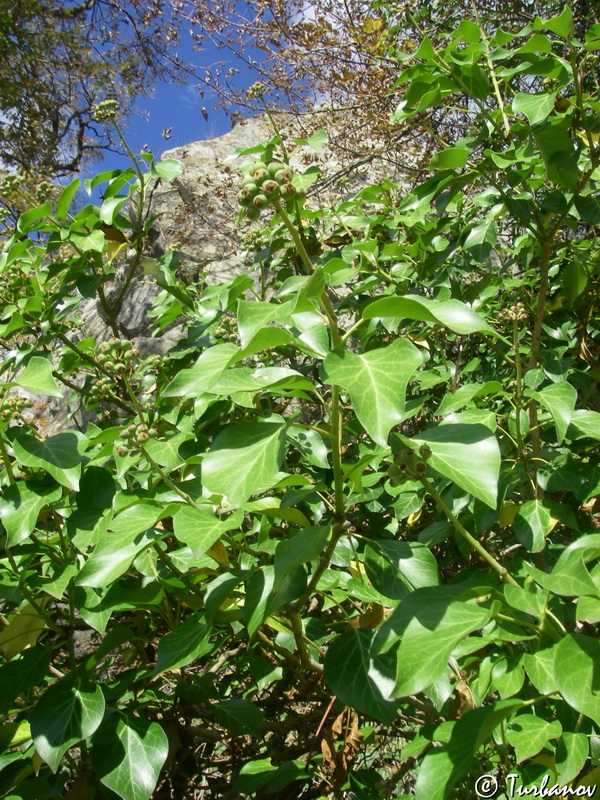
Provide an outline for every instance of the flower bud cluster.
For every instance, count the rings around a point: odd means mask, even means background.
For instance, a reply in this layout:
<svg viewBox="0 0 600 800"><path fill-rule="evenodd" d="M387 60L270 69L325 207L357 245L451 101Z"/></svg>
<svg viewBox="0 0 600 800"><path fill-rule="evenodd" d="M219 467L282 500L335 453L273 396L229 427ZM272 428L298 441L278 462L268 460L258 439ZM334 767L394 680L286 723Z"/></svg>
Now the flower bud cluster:
<svg viewBox="0 0 600 800"><path fill-rule="evenodd" d="M154 438L158 435L158 431L144 423L132 423L120 431L121 441L117 443L117 454L122 457L127 455L131 451L141 448L149 439Z"/></svg>
<svg viewBox="0 0 600 800"><path fill-rule="evenodd" d="M286 202L306 196L304 191L295 187L292 182L293 173L289 166L277 161L268 162L259 160L250 163L238 195L238 200L244 209L247 218L253 220L258 218L262 210L269 207L276 200L282 200Z"/></svg>
<svg viewBox="0 0 600 800"><path fill-rule="evenodd" d="M499 318L505 320L523 322L527 320L528 316L523 302L519 302L510 307L502 309L499 314Z"/></svg>
<svg viewBox="0 0 600 800"><path fill-rule="evenodd" d="M7 422L12 421L17 422L22 420L21 413L24 409L33 408L33 403L31 400L20 395L14 395L9 395L5 400L2 410L0 410L0 420Z"/></svg>
<svg viewBox="0 0 600 800"><path fill-rule="evenodd" d="M426 476L427 468L426 461L431 457L432 451L427 444L421 445L417 454L410 448L403 449L394 455L393 463L388 469L388 473L391 486L395 487L402 485L409 480L418 480Z"/></svg>

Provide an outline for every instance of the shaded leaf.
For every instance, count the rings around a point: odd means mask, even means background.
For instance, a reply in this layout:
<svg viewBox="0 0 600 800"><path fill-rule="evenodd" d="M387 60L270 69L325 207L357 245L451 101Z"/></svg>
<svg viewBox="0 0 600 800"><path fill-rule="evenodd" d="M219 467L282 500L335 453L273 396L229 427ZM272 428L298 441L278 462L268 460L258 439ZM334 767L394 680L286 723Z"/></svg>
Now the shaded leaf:
<svg viewBox="0 0 600 800"><path fill-rule="evenodd" d="M215 714L216 721L221 725L234 733L241 734L249 734L259 737L262 735L262 728L264 721L264 715L261 709L256 705L248 700L240 699L230 699L214 704L212 708Z"/></svg>
<svg viewBox="0 0 600 800"><path fill-rule="evenodd" d="M42 759L56 772L64 754L70 747L91 736L100 726L104 715L105 705L104 696L100 686L93 684L82 684L67 676L48 688L35 707L31 716L31 731L36 749Z"/></svg>
<svg viewBox="0 0 600 800"><path fill-rule="evenodd" d="M600 726L600 642L594 638L575 633L567 633L556 647L554 667L558 689L568 704L580 713L590 718Z"/></svg>
<svg viewBox="0 0 600 800"><path fill-rule="evenodd" d="M202 622L203 614L194 614L182 624L162 637L158 643L156 664L153 674L155 677L163 672L186 666L199 657L209 652L212 646L209 640L210 628Z"/></svg>
<svg viewBox="0 0 600 800"><path fill-rule="evenodd" d="M455 590L449 587L428 587L415 590L406 597L379 630L375 644L378 652L388 652L398 641L396 679L393 696L400 697L418 693L438 679L446 669L448 660L455 646L471 633L486 624L490 617L490 610L469 602L456 600Z"/></svg>
<svg viewBox="0 0 600 800"><path fill-rule="evenodd" d="M325 680L330 689L344 704L387 724L391 723L397 713L398 701L392 700L390 696L394 686L394 664L387 660L372 653L371 648L375 632L368 628L354 628L334 638L328 648L325 660Z"/></svg>
<svg viewBox="0 0 600 800"><path fill-rule="evenodd" d="M79 432L67 431L40 441L30 434L19 433L14 442L14 449L15 455L19 462L25 466L45 470L61 484L74 491L78 491L82 465L86 458L82 455L88 444L88 439Z"/></svg>
<svg viewBox="0 0 600 800"><path fill-rule="evenodd" d="M166 734L158 723L129 715L113 713L99 729L93 738L92 760L95 772L103 784L125 800L149 800L155 789L161 769L168 755L168 740Z"/></svg>

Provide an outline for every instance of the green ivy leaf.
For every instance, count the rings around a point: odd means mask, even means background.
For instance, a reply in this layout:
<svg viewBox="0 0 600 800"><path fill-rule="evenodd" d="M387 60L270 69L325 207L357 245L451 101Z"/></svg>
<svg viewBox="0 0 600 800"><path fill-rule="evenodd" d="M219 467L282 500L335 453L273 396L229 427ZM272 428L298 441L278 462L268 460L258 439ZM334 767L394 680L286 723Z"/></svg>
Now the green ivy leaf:
<svg viewBox="0 0 600 800"><path fill-rule="evenodd" d="M536 553L544 549L545 545L545 538L557 522L553 518L550 510L546 506L543 500L531 500L524 503L520 506L513 524L516 538L528 551Z"/></svg>
<svg viewBox="0 0 600 800"><path fill-rule="evenodd" d="M230 343L223 343L214 346L204 351L192 368L180 370L170 383L162 391L163 397L195 397L200 393L210 390L230 364L235 360L239 352L239 348L235 345Z"/></svg>
<svg viewBox="0 0 600 800"><path fill-rule="evenodd" d="M238 305L238 315L237 322L241 345L243 349L247 348L254 336L262 329L271 323L276 322L283 323L291 321L291 315L296 305L296 301L291 301L281 304L248 300L239 300Z"/></svg>
<svg viewBox="0 0 600 800"><path fill-rule="evenodd" d="M423 587L439 585L437 562L432 553L424 544L417 542L393 541L382 540L368 545L365 549L365 568L368 576L375 589L387 598L401 599L414 589Z"/></svg>
<svg viewBox="0 0 600 800"><path fill-rule="evenodd" d="M441 746L430 749L419 766L414 793L415 800L445 800L453 787L472 769L476 752L489 738L493 730L504 720L511 716L522 704L508 699L487 707L474 709L460 718L457 722L453 723L449 740Z"/></svg>
<svg viewBox="0 0 600 800"><path fill-rule="evenodd" d="M488 428L482 425L459 424L442 424L427 430L410 440L413 445L427 444L433 453L427 464L445 477L450 479L459 486L492 508L496 509L501 456L497 440Z"/></svg>
<svg viewBox="0 0 600 800"><path fill-rule="evenodd" d="M420 588L408 595L378 631L375 652L388 652L398 641L396 675L396 680L393 692L393 697L402 697L418 693L438 679L447 668L447 662L455 646L471 633L484 626L490 617L492 611L470 602L456 600L456 589L444 586Z"/></svg>
<svg viewBox="0 0 600 800"><path fill-rule="evenodd" d="M541 19L537 16L532 26L534 30L548 30L566 39L572 36L573 30L573 14L571 8L566 4L564 8L560 14L548 19Z"/></svg>
<svg viewBox="0 0 600 800"><path fill-rule="evenodd" d="M323 362L322 371L328 383L339 385L349 392L359 421L374 441L383 446L387 446L387 439L390 429L403 419L407 383L423 360L421 354L411 342L405 339L397 339L389 346L358 355L348 350L341 350L330 353Z"/></svg>
<svg viewBox="0 0 600 800"><path fill-rule="evenodd" d="M31 715L31 731L36 749L41 758L56 772L66 751L75 744L90 737L99 727L104 716L105 702L103 692L98 684L81 684L68 676L49 687L38 702Z"/></svg>
<svg viewBox="0 0 600 800"><path fill-rule="evenodd" d="M153 530L152 527L162 514L167 512L149 504L137 504L129 507L113 518L109 525L110 531L104 535L92 554L83 566L76 579L76 585L100 588L116 580L128 570L135 557L146 547L161 538L161 533Z"/></svg>
<svg viewBox="0 0 600 800"><path fill-rule="evenodd" d="M169 184L182 173L183 167L180 161L172 158L167 158L153 164L151 172Z"/></svg>
<svg viewBox="0 0 600 800"><path fill-rule="evenodd" d="M429 165L429 170L439 170L460 168L465 166L471 153L470 149L459 147L450 147L435 154L432 158Z"/></svg>
<svg viewBox="0 0 600 800"><path fill-rule="evenodd" d="M85 461L83 454L88 444L88 440L83 434L73 431L67 431L40 441L29 434L19 433L13 443L15 456L19 462L25 466L47 471L58 482L69 489L78 491L82 465Z"/></svg>
<svg viewBox="0 0 600 800"><path fill-rule="evenodd" d="M264 722L264 715L261 709L256 705L248 700L233 698L214 704L212 707L217 723L236 734L250 734L259 738L262 736L262 729Z"/></svg>
<svg viewBox="0 0 600 800"><path fill-rule="evenodd" d="M470 253L476 260L483 261L489 259L490 254L497 242L497 231L496 222L494 214L490 214L481 222L471 229L463 244L464 249ZM448 302L459 302L457 301L445 301Z"/></svg>
<svg viewBox="0 0 600 800"><path fill-rule="evenodd" d="M540 694L549 695L557 691L554 667L555 659L555 646L532 653L523 653L523 664L526 672L531 682Z"/></svg>
<svg viewBox="0 0 600 800"><path fill-rule="evenodd" d="M372 653L372 644L375 632L367 628L353 628L333 639L328 648L325 660L325 681L331 690L343 704L351 707L386 724L390 724L396 715L399 702L389 698L394 685L394 666L389 664L389 659L385 659Z"/></svg>
<svg viewBox="0 0 600 800"><path fill-rule="evenodd" d="M168 739L160 724L122 713L112 714L94 735L92 742L92 759L95 772L105 786L113 791L124 800L149 800L155 789L161 769L168 755Z"/></svg>
<svg viewBox="0 0 600 800"><path fill-rule="evenodd" d="M600 725L600 683L598 677L598 671L600 663L600 642L596 639L576 633L570 633L565 635L556 648L554 665L557 687L567 703L580 713L592 719L596 724Z"/></svg>
<svg viewBox="0 0 600 800"><path fill-rule="evenodd" d="M588 758L589 753L589 749L588 737L582 733L574 733L564 731L556 746L555 768L558 774L558 783L563 786L572 782L579 774L583 768Z"/></svg>
<svg viewBox="0 0 600 800"><path fill-rule="evenodd" d="M389 317L413 319L441 324L453 331L462 335L478 332L496 333L491 326L467 305L457 300L433 300L419 296L407 295L403 297L396 297L382 298L369 303L364 310L362 315L364 319L371 319L381 317Z"/></svg>
<svg viewBox="0 0 600 800"><path fill-rule="evenodd" d="M157 676L166 671L170 671L189 664L196 659L211 651L212 645L209 640L210 628L202 622L203 614L194 614L181 625L162 637L158 643L156 664L153 675Z"/></svg>
<svg viewBox="0 0 600 800"><path fill-rule="evenodd" d="M572 419L577 399L577 392L575 388L565 380L552 384L540 391L526 390L525 394L535 399L549 411L554 419L557 434L558 444L562 443L568 427Z"/></svg>
<svg viewBox="0 0 600 800"><path fill-rule="evenodd" d="M530 125L535 125L545 120L553 110L557 94L556 92L524 93L519 91L513 100L512 107L514 113L520 113L526 116Z"/></svg>
<svg viewBox="0 0 600 800"><path fill-rule="evenodd" d="M56 215L57 219L62 220L66 219L70 207L73 199L81 186L81 178L78 177L72 180L62 191L58 199L56 209Z"/></svg>
<svg viewBox="0 0 600 800"><path fill-rule="evenodd" d="M571 420L571 425L577 430L585 436L600 440L600 412L596 412L591 410L582 409L578 409L573 412Z"/></svg>
<svg viewBox="0 0 600 800"><path fill-rule="evenodd" d="M275 587L278 588L285 574L294 567L312 561L318 557L325 548L331 533L331 526L316 526L309 527L278 543L275 552L274 564L275 576Z"/></svg>
<svg viewBox="0 0 600 800"><path fill-rule="evenodd" d="M225 496L229 505L234 508L240 507L251 495L261 493L272 487L279 478L279 470L283 457L286 426L284 422L252 422L230 425L216 437L202 464L202 481L208 491Z"/></svg>
<svg viewBox="0 0 600 800"><path fill-rule="evenodd" d="M506 740L514 747L516 762L520 763L538 754L547 744L552 739L558 739L562 732L562 726L557 719L551 722L530 713L518 714L506 727Z"/></svg>
<svg viewBox="0 0 600 800"><path fill-rule="evenodd" d="M0 683L2 690L0 697L0 713L5 714L15 699L28 689L43 682L46 676L52 653L52 647L36 645L14 656L9 663L3 664L0 668Z"/></svg>
<svg viewBox="0 0 600 800"><path fill-rule="evenodd" d="M585 595L600 597L600 590L586 567L587 563L600 557L600 534L591 534L579 538L562 551L550 574L536 568L529 564L525 565L528 573L544 588L561 596L571 597Z"/></svg>
<svg viewBox="0 0 600 800"><path fill-rule="evenodd" d="M20 375L15 379L15 383L25 389L35 394L39 394L62 398L63 394L60 390L52 374L53 370L51 362L47 359L42 357L35 356L29 360L26 367Z"/></svg>
<svg viewBox="0 0 600 800"><path fill-rule="evenodd" d="M28 537L34 529L41 510L47 506L59 500L62 495L62 488L54 482L40 481L19 481L4 488L0 497L0 518L6 530L8 547L13 547Z"/></svg>
<svg viewBox="0 0 600 800"><path fill-rule="evenodd" d="M173 528L175 537L182 543L189 546L197 559L204 554L226 532L238 528L243 520L243 512L240 510L223 519L215 515L211 508L196 508L184 504L175 514L173 518Z"/></svg>

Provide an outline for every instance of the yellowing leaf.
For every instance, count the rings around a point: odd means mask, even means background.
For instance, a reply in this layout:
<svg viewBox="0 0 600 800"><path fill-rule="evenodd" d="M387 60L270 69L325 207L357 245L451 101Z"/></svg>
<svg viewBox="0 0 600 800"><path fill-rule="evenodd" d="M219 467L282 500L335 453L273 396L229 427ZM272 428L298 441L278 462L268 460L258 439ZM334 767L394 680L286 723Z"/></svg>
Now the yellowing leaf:
<svg viewBox="0 0 600 800"><path fill-rule="evenodd" d="M35 644L45 627L45 621L34 607L28 603L15 616L0 634L0 648L8 661L19 653ZM49 601L49 596L37 601L38 608L43 610Z"/></svg>
<svg viewBox="0 0 600 800"><path fill-rule="evenodd" d="M499 516L498 520L500 527L507 527L513 524L516 515L519 509L519 506L515 504L506 504L503 509Z"/></svg>

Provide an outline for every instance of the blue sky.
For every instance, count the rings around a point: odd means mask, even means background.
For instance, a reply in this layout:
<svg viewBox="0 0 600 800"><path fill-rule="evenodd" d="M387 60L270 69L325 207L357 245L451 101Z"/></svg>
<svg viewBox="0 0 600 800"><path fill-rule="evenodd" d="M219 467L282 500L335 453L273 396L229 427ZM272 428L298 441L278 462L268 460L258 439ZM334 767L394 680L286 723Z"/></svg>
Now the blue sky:
<svg viewBox="0 0 600 800"><path fill-rule="evenodd" d="M139 152L145 144L157 159L164 151L195 141L207 139L224 134L231 129L231 121L221 109L213 110L216 97L205 88L205 96L201 97L197 87L199 82L191 80L186 86L179 86L175 84L157 83L154 88L153 96L149 98L140 97L137 103L139 112L129 120L125 134L128 142L134 153ZM193 43L188 33L182 31L181 41L178 51L179 58L194 67L198 74L203 74L205 67L226 59L226 68L237 65L231 53L210 48L199 51L193 50ZM95 164L86 170L86 176L107 169L128 167L128 157L106 152L103 161ZM237 86L247 88L257 79L244 65L237 78ZM162 135L163 129L172 128L170 132L171 138L167 140ZM202 111L203 105L208 113L208 121L203 118ZM260 51L254 51L252 57L258 60Z"/></svg>

